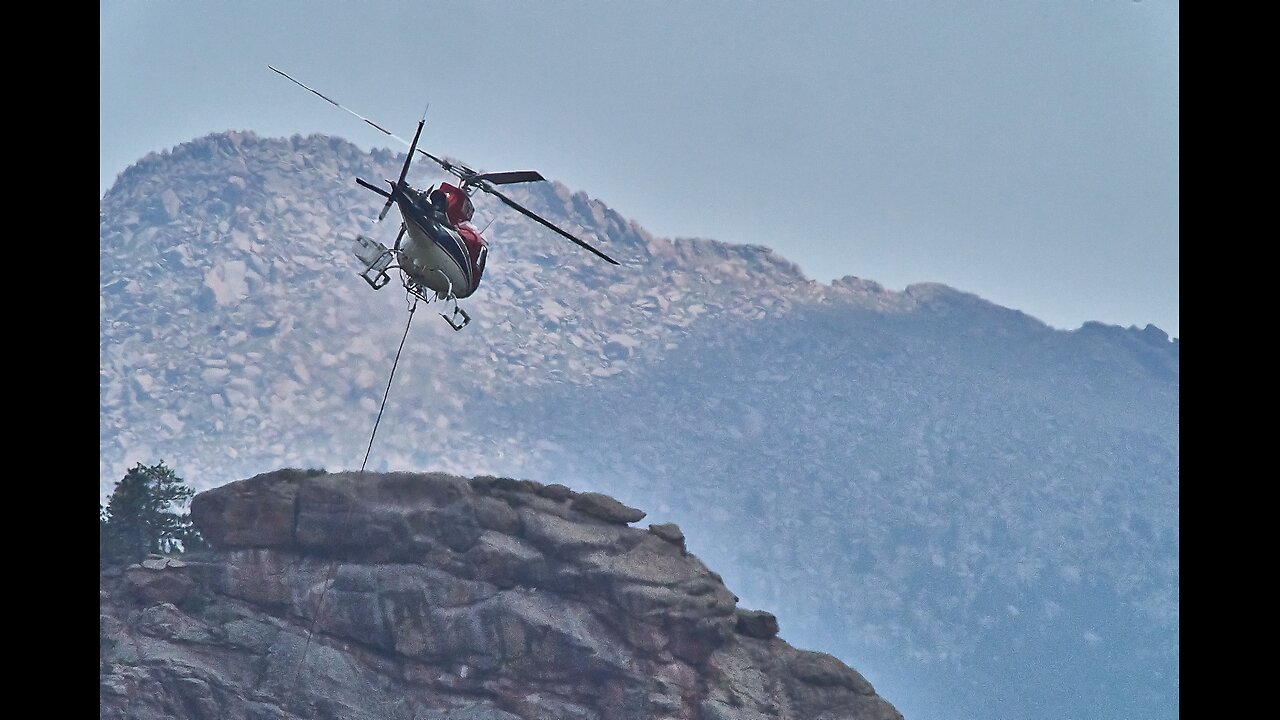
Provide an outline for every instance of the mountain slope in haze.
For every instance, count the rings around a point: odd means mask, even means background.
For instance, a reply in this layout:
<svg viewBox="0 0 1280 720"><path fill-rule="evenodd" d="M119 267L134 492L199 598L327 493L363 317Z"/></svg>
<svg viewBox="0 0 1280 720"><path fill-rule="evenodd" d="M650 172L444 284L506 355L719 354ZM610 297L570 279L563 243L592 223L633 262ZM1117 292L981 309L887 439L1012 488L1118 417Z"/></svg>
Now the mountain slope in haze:
<svg viewBox="0 0 1280 720"><path fill-rule="evenodd" d="M1153 327L1125 329L1091 323L1069 333L943 285L919 284L898 293L857 277L821 284L766 248L706 240L657 238L582 193L542 183L509 189L513 198L624 262L615 268L478 193L477 223L492 241L486 280L466 306L475 322L456 334L434 315L439 305L418 305L370 460L370 470L419 469L559 480L673 517L750 606L773 608L799 645L831 652L859 668L910 718L1168 718L1178 713L1178 344ZM101 201L101 493L135 461L166 460L202 489L281 466L359 468L408 314L402 290L372 291L357 276L349 240L359 231L391 243L395 227L370 224L381 201L351 179L395 177L404 156L321 136L268 139L224 132L148 157L125 172ZM420 163L410 176L418 186L442 179Z"/></svg>
<svg viewBox="0 0 1280 720"><path fill-rule="evenodd" d="M997 313L957 323L949 314L916 313L891 316L840 307L797 310L784 325L760 326L696 351L674 353L663 366L629 376L614 392L627 400L625 416L571 392L535 398L507 416L559 418L549 436L568 451L550 461L570 477L601 478L689 527L709 561L728 570L741 597L758 606L785 607L793 640L850 658L907 656L875 664L876 677L928 678L933 696L950 699L951 717L1083 717L1176 717L1178 594L1177 458L1176 367L1163 337L1089 327L1076 334L1054 333ZM1123 692L1106 692L1118 678L1127 678ZM726 373L725 357L739 360ZM1035 689L1015 696L1012 686ZM895 701L910 718L912 706Z"/></svg>

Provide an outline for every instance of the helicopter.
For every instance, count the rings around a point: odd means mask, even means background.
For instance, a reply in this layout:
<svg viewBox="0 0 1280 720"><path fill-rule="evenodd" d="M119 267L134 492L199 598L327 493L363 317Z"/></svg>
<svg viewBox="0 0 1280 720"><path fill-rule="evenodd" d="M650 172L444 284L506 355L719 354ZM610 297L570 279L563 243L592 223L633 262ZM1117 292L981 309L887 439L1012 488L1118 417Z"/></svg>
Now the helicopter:
<svg viewBox="0 0 1280 720"><path fill-rule="evenodd" d="M359 274L375 291L389 284L391 270L399 270L403 286L410 295L427 302L441 300L452 304L452 314L439 313L456 332L470 323L470 317L456 302L475 293L482 278L488 253L488 243L470 223L475 211L470 198L477 189L494 196L504 204L612 264L619 265L618 261L512 200L494 186L546 180L538 171L479 172L469 167L436 156L418 147L426 116L420 120L412 141L407 141L378 124L268 64L269 69L410 148L397 180L386 179L389 191L357 176L356 183L386 199L377 219L380 223L394 204L400 210L401 224L392 248L370 238L357 234L352 251L365 268ZM425 190L413 187L406 179L416 153L425 156L459 179L457 184L442 182Z"/></svg>

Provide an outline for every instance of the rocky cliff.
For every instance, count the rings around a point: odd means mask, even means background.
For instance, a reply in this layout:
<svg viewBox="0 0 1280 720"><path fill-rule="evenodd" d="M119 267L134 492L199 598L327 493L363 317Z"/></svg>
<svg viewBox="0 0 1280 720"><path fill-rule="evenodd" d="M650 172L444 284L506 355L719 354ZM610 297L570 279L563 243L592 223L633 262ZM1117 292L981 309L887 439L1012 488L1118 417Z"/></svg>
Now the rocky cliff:
<svg viewBox="0 0 1280 720"><path fill-rule="evenodd" d="M737 608L737 597L685 545L684 535L673 523L632 527L646 515L606 495L504 478L402 473L324 473L281 470L202 492L192 501L192 517L214 550L104 572L101 581L101 716L105 718L409 718L446 720L585 719L696 719L890 720L902 717L860 674L828 654L796 650L780 638L773 614Z"/></svg>

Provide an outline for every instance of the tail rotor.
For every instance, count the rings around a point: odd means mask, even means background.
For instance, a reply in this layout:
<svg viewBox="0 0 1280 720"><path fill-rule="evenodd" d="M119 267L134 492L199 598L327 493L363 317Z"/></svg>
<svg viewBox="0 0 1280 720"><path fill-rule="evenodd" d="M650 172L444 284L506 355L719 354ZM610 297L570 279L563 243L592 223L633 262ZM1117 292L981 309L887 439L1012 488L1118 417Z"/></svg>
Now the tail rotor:
<svg viewBox="0 0 1280 720"><path fill-rule="evenodd" d="M396 200L403 195L404 182L412 162L418 141L420 137L425 121L425 116L419 123L398 179L393 183L391 191L387 196L387 200L378 216L379 223L383 220Z"/></svg>

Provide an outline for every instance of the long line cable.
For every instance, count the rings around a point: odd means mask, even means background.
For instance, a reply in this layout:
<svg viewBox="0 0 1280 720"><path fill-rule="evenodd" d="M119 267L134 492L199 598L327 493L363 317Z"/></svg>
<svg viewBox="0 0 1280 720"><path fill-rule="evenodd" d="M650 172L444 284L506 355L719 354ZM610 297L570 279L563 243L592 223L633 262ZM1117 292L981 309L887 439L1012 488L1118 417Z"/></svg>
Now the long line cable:
<svg viewBox="0 0 1280 720"><path fill-rule="evenodd" d="M380 408L374 423L364 458L357 476L357 485L364 474L379 424L387 402L394 377L416 308L417 302L416 297L408 309L408 319L391 370ZM302 670L316 624L320 616L325 598L337 563L337 556L330 560L321 594L314 611L303 652L298 664L299 677ZM340 535L344 541L355 504L353 501L349 504Z"/></svg>

